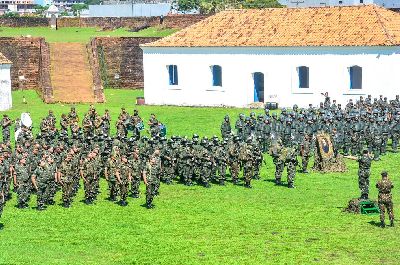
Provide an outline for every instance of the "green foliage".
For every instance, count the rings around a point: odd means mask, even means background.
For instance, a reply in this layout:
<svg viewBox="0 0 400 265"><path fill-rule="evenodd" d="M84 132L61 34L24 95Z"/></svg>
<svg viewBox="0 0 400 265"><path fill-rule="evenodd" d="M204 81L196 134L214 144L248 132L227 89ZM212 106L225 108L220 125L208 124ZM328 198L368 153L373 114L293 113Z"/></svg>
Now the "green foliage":
<svg viewBox="0 0 400 265"><path fill-rule="evenodd" d="M36 5L33 7L35 11L35 15L40 17L44 17L45 16L45 12L48 10L49 6L48 5L46 6Z"/></svg>
<svg viewBox="0 0 400 265"><path fill-rule="evenodd" d="M239 8L264 8L281 7L277 0L176 0L173 5L175 9L180 10L178 11L186 12L190 11L197 10L202 14L212 14L226 9Z"/></svg>
<svg viewBox="0 0 400 265"><path fill-rule="evenodd" d="M163 37L171 34L177 31L174 29L165 29L157 27L153 27L142 30L138 32L130 32L126 29L122 28L110 31L102 31L97 28L80 28L76 27L66 28L60 28L57 30L53 30L48 27L30 27L22 28L0 27L2 37L14 37L30 35L34 37L45 37L48 42L72 42L89 43L90 38L98 36L125 37Z"/></svg>
<svg viewBox="0 0 400 265"><path fill-rule="evenodd" d="M86 4L79 3L77 4L73 4L71 8L71 9L73 12L74 16L80 16L81 11L84 10L88 9L88 5Z"/></svg>
<svg viewBox="0 0 400 265"><path fill-rule="evenodd" d="M103 1L101 0L86 0L83 2L87 5L97 5L102 4Z"/></svg>
<svg viewBox="0 0 400 265"><path fill-rule="evenodd" d="M7 12L5 13L0 17L5 18L15 18L20 17L19 13L15 12Z"/></svg>
<svg viewBox="0 0 400 265"><path fill-rule="evenodd" d="M317 174L297 174L295 190L273 185L274 166L270 157L266 157L266 163L261 172L262 180L254 181L252 190L228 183L226 187L214 185L209 190L199 186L187 187L180 184L160 186L160 196L155 199L156 209L148 210L141 206L144 202L144 185L141 183L141 199L129 199L128 207L121 207L106 200L108 195L106 182L102 181L100 195L95 205L88 206L81 202L84 196L81 188L71 208L65 209L58 205L51 206L45 211L39 212L32 208L21 210L15 208L16 196L7 203L0 221L5 226L0 232L0 264L7 264L151 264L179 265L184 264L357 264L398 264L400 257L399 239L400 227L382 229L376 226L380 216L368 216L343 213L342 210L350 199L359 196L357 177L357 162L346 161L349 167L348 173ZM106 89L107 104L96 104L96 109L103 113L105 108L110 109L114 124L121 107L126 107L131 113L135 107L146 121L153 111L168 128L168 134L190 135L195 132L201 135L219 135L219 125L225 114L230 114L233 121L240 112L248 114L250 110L227 108L199 108L160 106L135 106L135 97L143 95L143 91ZM7 112L14 119L23 111L31 111L36 133L40 118L46 116L48 109L53 109L57 117L69 110L69 106L61 104L44 105L33 91L13 92L13 109ZM398 171L398 154L388 154L372 165L370 198L377 198L377 191L374 187L381 170L387 169L395 184L394 196L395 214L400 214L400 201ZM90 107L86 105L76 105L81 117ZM30 206L36 206L36 196L32 196ZM27 97L28 104L22 104L22 94ZM61 201L61 192L57 192L57 204Z"/></svg>

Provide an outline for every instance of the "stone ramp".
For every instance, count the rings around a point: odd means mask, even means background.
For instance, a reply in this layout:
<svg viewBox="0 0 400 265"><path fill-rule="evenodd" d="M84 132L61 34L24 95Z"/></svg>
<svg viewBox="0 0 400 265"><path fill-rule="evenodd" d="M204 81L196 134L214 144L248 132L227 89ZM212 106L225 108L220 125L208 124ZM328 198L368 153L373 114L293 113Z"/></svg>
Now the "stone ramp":
<svg viewBox="0 0 400 265"><path fill-rule="evenodd" d="M50 43L50 74L53 91L53 96L54 102L71 103L91 103L97 101L95 97L92 70L90 66L88 52L86 46L80 43Z"/></svg>

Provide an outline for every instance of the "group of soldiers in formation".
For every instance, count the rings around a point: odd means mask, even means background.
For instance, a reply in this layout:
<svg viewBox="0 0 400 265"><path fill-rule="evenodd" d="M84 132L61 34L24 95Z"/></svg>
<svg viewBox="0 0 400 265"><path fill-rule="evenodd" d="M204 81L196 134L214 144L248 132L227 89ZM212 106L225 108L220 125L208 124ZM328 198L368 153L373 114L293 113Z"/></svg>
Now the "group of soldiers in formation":
<svg viewBox="0 0 400 265"><path fill-rule="evenodd" d="M360 165L359 176L359 185L362 192L361 198L368 199L369 177L369 169L372 160L379 160L387 151L388 139L392 140L392 151L397 152L400 130L400 101L399 96L390 101L381 96L377 99L360 97L355 103L351 100L343 107L325 93L325 100L316 108L310 104L308 108L301 109L295 104L291 110L283 108L279 116L265 107L265 113L257 115L252 111L248 117L241 113L232 127L228 114L221 124L222 141L216 135L210 139L206 137L201 138L195 134L191 138L175 136L165 138L165 128L152 113L148 123L150 137L140 136L145 124L136 109L131 116L123 107L115 124L117 132L113 138L110 134L111 117L107 109L102 117L92 105L85 115L80 126L78 114L73 106L69 114L61 114L60 129L56 129L56 118L52 111L41 121L39 134L34 138L31 129L19 121L15 121L16 141L13 151L10 142L10 128L13 122L6 114L1 121L3 142L0 146L0 208L11 196L11 182L18 195L18 207L27 208L31 193L37 192L37 209L42 210L53 203L57 190L62 189L62 202L64 207L69 207L80 186L80 180L82 177L85 194L85 203L89 204L95 201L99 192L99 180L104 177L107 181L109 188L109 199L116 202L119 197L119 204L123 206L127 205L127 196L139 198L139 188L142 178L146 186L146 207L153 208L153 197L159 194L160 181L170 185L176 179L189 186L195 183L210 187L212 182L225 185L228 168L233 184L239 184L240 171L243 170L243 185L251 189L251 180L260 178L260 170L265 152L272 156L275 167L275 185L282 185L282 174L286 166L288 187L294 189L294 181L298 165L298 157L301 158L300 170L307 174L309 161L316 151L316 136L320 131L330 134L333 143L335 156L340 154L357 156ZM386 179L378 185L381 213L387 208L392 225L393 223L393 206L389 194L393 186L386 173Z"/></svg>

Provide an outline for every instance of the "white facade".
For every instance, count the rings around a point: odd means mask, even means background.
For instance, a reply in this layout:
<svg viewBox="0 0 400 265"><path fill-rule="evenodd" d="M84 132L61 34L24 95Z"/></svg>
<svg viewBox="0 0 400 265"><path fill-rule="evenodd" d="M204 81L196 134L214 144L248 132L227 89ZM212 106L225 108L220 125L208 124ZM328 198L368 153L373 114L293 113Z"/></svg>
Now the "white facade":
<svg viewBox="0 0 400 265"><path fill-rule="evenodd" d="M383 7L390 8L400 8L400 0L279 0L278 2L283 5L289 7L293 8L300 7L319 7L340 6L364 5L375 4Z"/></svg>
<svg viewBox="0 0 400 265"><path fill-rule="evenodd" d="M11 84L11 77L10 72L11 64L0 64L0 111L2 111L9 110L12 106Z"/></svg>
<svg viewBox="0 0 400 265"><path fill-rule="evenodd" d="M396 94L400 94L400 47L281 47L272 48L266 47L237 47L187 48L143 47L144 81L146 104L167 105L214 106L228 106L243 107L255 102L253 73L260 72L264 74L264 102L277 102L280 107L291 107L294 103L304 108L310 103L315 105L324 100L320 93L329 92L331 98L343 104L351 98L358 98L370 94L374 97L381 95L394 98ZM357 65L362 68L362 89L350 89L350 67ZM301 65L309 68L309 88L299 88L299 78L298 69ZM222 86L212 86L213 77L211 67L218 64L222 70ZM168 65L176 65L178 85L170 85Z"/></svg>

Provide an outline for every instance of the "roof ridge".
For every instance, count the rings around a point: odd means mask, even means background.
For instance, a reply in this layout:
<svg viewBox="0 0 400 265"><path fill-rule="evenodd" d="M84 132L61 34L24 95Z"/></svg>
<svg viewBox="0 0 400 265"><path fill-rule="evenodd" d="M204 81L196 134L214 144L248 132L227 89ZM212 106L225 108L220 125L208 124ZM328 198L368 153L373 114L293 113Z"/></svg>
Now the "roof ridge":
<svg viewBox="0 0 400 265"><path fill-rule="evenodd" d="M396 44L396 40L395 42L393 35L392 37L386 28L386 27L383 21L382 22L383 17L381 15L377 10L376 7L374 4L373 9L378 19L378 21L381 26L384 33L388 39L391 44L394 45Z"/></svg>

